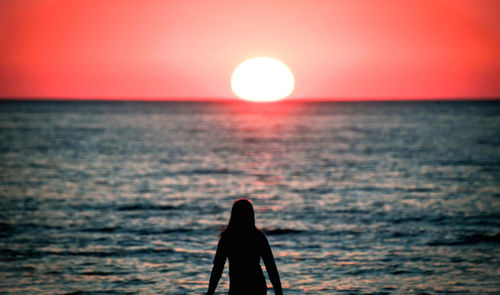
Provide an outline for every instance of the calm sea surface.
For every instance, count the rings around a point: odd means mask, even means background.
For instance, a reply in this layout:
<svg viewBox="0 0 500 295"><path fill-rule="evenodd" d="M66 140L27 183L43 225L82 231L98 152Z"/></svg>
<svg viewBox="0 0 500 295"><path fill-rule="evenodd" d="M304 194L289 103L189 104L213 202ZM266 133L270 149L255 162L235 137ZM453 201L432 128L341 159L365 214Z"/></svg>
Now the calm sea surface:
<svg viewBox="0 0 500 295"><path fill-rule="evenodd" d="M0 294L202 294L206 291L219 231L227 222L233 200L244 196L252 200L256 210L257 225L265 231L273 249L286 294L500 294L500 102L425 102L289 103L267 104L225 103L52 102L0 102ZM228 291L227 265L218 289L220 293Z"/></svg>

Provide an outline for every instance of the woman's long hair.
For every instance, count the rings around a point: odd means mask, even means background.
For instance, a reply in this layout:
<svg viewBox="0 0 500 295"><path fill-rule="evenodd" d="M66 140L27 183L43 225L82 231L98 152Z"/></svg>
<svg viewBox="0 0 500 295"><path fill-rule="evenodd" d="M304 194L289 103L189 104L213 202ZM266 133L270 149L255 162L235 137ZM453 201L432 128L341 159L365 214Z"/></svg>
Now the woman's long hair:
<svg viewBox="0 0 500 295"><path fill-rule="evenodd" d="M230 219L225 229L221 232L221 236L225 234L244 234L256 230L258 230L255 225L255 221L253 205L249 200L244 198L236 200L233 204Z"/></svg>

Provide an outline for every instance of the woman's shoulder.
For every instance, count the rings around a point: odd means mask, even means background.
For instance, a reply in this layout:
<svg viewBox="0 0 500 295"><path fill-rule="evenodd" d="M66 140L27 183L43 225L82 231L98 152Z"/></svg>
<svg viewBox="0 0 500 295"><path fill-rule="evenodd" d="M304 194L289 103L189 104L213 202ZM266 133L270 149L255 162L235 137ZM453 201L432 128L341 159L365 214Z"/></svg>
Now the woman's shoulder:
<svg viewBox="0 0 500 295"><path fill-rule="evenodd" d="M252 233L253 234L249 235L251 242L254 246L259 248L266 247L266 246L268 243L267 237L266 237L265 233L261 230L256 228Z"/></svg>
<svg viewBox="0 0 500 295"><path fill-rule="evenodd" d="M258 229L257 228L255 234L257 239L262 242L266 243L268 242L267 238L265 234L262 230Z"/></svg>
<svg viewBox="0 0 500 295"><path fill-rule="evenodd" d="M256 235L262 238L266 238L265 234L264 234L263 230L256 228Z"/></svg>

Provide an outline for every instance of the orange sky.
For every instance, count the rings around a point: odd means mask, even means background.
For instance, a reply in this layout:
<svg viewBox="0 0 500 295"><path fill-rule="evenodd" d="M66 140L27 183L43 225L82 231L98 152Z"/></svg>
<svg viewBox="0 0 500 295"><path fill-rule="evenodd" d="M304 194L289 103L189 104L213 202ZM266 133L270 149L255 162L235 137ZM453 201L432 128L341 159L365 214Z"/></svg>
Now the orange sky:
<svg viewBox="0 0 500 295"><path fill-rule="evenodd" d="M2 0L0 4L0 97L89 98L161 98L172 99L235 98L230 86L230 76L235 67L245 59L257 56L268 56L280 59L290 67L296 77L296 87L290 98L342 99L357 98L453 98L500 97L500 19L495 17L500 9L500 1L458 0L416 0L412 1L390 0L260 1L201 1L57 0Z"/></svg>

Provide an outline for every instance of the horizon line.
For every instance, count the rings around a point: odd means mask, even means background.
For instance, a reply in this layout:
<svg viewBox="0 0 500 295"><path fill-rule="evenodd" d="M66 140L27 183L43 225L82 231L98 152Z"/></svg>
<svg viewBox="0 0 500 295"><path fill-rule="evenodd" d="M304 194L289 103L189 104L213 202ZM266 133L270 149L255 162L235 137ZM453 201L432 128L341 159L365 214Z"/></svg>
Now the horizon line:
<svg viewBox="0 0 500 295"><path fill-rule="evenodd" d="M405 98L387 97L383 98L379 97L352 97L340 98L336 97L328 98L323 97L299 98L286 98L281 100L270 102L252 102L237 98L219 97L182 97L178 98L168 97L146 97L142 98L138 97L0 97L0 101L4 102L9 101L63 101L102 102L160 102L243 102L263 104L287 102L373 102L389 102L393 101L408 102L413 101L415 102L424 101L493 101L500 100L500 97L491 97L420 97Z"/></svg>

